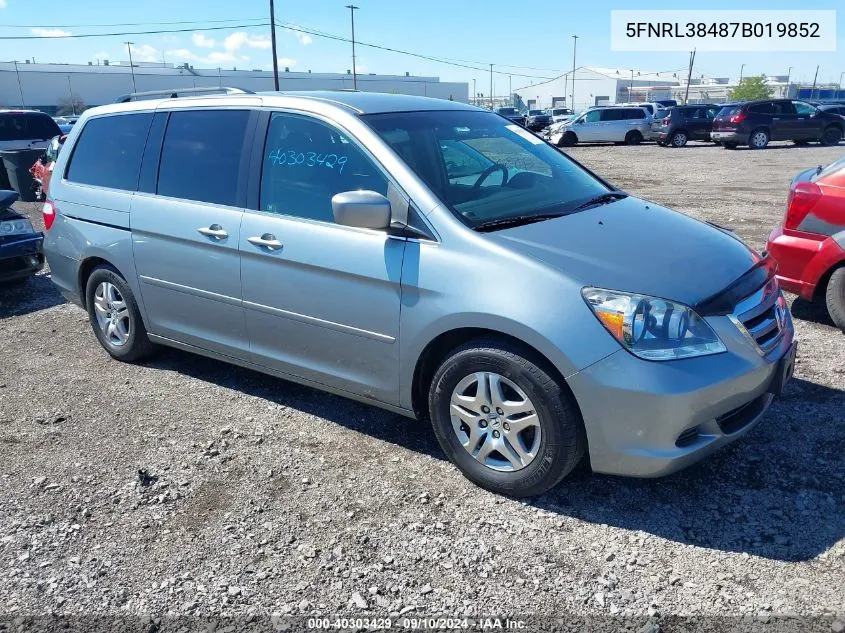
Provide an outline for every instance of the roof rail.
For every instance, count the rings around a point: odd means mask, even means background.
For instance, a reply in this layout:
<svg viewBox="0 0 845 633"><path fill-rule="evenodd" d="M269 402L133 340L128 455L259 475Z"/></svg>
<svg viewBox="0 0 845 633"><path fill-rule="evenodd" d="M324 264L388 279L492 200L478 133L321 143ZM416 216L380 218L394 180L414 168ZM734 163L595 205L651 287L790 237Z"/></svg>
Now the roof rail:
<svg viewBox="0 0 845 633"><path fill-rule="evenodd" d="M130 93L122 95L115 100L115 103L124 103L134 101L163 98L176 98L184 96L219 95L248 94L254 94L254 92L243 89L231 87L198 87L196 88L177 88L170 90L160 90Z"/></svg>

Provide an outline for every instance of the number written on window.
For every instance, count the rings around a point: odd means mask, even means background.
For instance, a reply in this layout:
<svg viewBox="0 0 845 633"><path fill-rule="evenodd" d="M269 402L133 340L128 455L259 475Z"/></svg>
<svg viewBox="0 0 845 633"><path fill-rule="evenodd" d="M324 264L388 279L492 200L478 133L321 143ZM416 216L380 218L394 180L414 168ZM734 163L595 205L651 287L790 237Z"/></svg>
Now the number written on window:
<svg viewBox="0 0 845 633"><path fill-rule="evenodd" d="M340 155L333 153L326 154L311 151L307 152L298 152L294 150L286 150L282 148L277 148L268 154L268 158L272 165L276 167L281 166L298 167L296 166L315 167L323 167L331 169L337 169L341 174L348 160L347 155Z"/></svg>

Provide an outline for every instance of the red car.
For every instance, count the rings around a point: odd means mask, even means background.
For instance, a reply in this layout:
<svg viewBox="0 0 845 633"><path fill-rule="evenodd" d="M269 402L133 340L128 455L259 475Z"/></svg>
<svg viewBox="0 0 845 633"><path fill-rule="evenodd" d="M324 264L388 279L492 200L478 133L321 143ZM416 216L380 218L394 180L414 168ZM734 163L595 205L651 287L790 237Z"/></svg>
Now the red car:
<svg viewBox="0 0 845 633"><path fill-rule="evenodd" d="M845 332L845 157L828 166L811 169L800 173L793 179L787 201L787 207L782 226L774 230L769 237L767 250L778 263L778 277L781 287L808 300L824 300L834 324Z"/></svg>

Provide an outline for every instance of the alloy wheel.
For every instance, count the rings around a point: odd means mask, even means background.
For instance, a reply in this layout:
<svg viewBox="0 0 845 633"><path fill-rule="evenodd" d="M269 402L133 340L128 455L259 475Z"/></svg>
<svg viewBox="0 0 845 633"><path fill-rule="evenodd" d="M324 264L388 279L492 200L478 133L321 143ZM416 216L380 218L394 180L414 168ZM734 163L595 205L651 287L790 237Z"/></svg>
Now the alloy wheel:
<svg viewBox="0 0 845 633"><path fill-rule="evenodd" d="M131 322L129 309L117 286L109 282L103 281L97 287L94 294L94 311L97 323L107 342L116 347L120 347L126 344L129 339L131 331Z"/></svg>
<svg viewBox="0 0 845 633"><path fill-rule="evenodd" d="M454 388L450 402L450 414L453 430L464 449L480 463L496 471L513 472L527 467L538 455L541 437L541 426L538 414L530 399L521 388L508 378L492 372L477 372L462 379Z"/></svg>

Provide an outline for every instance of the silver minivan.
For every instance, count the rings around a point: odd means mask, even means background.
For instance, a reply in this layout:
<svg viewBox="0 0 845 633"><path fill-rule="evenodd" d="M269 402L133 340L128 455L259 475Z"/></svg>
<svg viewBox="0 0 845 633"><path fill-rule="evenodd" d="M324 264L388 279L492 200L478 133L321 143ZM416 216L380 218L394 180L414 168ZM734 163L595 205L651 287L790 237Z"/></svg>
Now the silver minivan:
<svg viewBox="0 0 845 633"><path fill-rule="evenodd" d="M537 495L561 481L588 451L593 471L655 477L687 466L751 429L791 375L795 353L792 321L771 264L730 233L623 193L533 134L494 113L451 101L357 92L318 92L168 99L106 106L86 111L59 156L44 213L46 252L54 284L87 311L95 337L113 358L139 362L161 344L212 357L430 421L443 450L469 479L489 489L514 496Z"/></svg>
<svg viewBox="0 0 845 633"><path fill-rule="evenodd" d="M551 135L550 142L559 146L572 146L578 143L614 142L635 145L650 138L652 117L644 107L634 107L610 106L590 109L584 112Z"/></svg>

